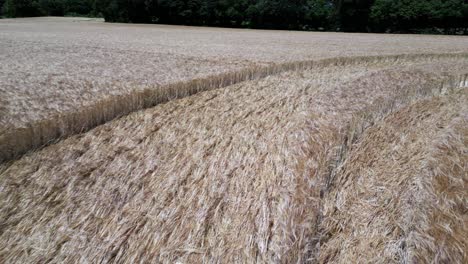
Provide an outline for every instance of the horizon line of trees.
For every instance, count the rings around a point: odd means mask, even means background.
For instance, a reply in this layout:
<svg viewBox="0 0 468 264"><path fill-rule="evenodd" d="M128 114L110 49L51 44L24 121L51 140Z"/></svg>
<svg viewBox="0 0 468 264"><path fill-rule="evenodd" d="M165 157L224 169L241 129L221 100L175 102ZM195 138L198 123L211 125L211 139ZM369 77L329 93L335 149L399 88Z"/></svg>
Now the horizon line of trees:
<svg viewBox="0 0 468 264"><path fill-rule="evenodd" d="M0 16L11 17L76 15L81 16L103 16L106 22L145 23L154 23L188 25L273 29L306 30L318 30L364 32L432 33L449 34L468 34L468 0L0 0L1 11Z"/></svg>

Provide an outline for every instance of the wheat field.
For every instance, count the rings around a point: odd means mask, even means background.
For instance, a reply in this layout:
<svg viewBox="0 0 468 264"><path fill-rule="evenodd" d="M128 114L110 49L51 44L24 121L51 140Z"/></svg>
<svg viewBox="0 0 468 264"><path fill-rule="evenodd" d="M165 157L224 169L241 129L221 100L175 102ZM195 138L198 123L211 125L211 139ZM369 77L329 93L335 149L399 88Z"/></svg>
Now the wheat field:
<svg viewBox="0 0 468 264"><path fill-rule="evenodd" d="M467 259L466 252L468 245L466 238L468 234L466 210L467 189L466 191L468 157L467 153L468 117L468 95L465 89L454 94L419 101L392 114L367 131L360 141L351 151L336 175L331 190L324 199L324 221L320 225L325 243L321 246L320 262L349 263L365 259L370 262L437 263L464 263Z"/></svg>
<svg viewBox="0 0 468 264"><path fill-rule="evenodd" d="M248 30L170 26L107 24L89 18L45 18L1 19L0 24L0 121L0 161L13 158L64 137L85 131L120 116L164 102L196 93L289 70L293 68L315 67L321 63L351 63L377 57L395 58L411 54L417 55L436 56L443 54L460 56L468 51L468 37L328 33Z"/></svg>
<svg viewBox="0 0 468 264"><path fill-rule="evenodd" d="M15 55L0 55L8 59L0 80L2 124L3 143L5 161L0 164L0 263L377 263L465 263L468 259L467 192L468 142L468 69L467 38L460 37L287 32L112 24L73 18L0 20L0 49L5 50L37 48L28 64L24 61L15 62ZM99 45L113 47L104 52L86 55L91 48ZM45 104L32 92L35 88L52 101ZM33 149L59 137L64 138L39 149ZM33 128L25 134L18 133L21 126ZM32 81L40 76L52 78L46 82ZM54 64L61 55L67 62ZM21 77L30 69L30 79ZM66 82L52 81L70 77ZM82 85L81 80L89 81L88 86ZM31 125L41 121L41 128Z"/></svg>

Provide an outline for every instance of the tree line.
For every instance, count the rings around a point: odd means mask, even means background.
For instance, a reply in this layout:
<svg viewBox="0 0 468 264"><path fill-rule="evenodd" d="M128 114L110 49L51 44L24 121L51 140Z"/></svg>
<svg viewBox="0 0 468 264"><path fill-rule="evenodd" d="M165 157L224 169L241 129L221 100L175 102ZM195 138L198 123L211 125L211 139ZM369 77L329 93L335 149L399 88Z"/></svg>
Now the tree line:
<svg viewBox="0 0 468 264"><path fill-rule="evenodd" d="M99 16L99 11L95 8L96 0L0 0L1 11L0 15L6 17L22 17L45 16L63 16L67 15L74 16L72 15L83 16Z"/></svg>
<svg viewBox="0 0 468 264"><path fill-rule="evenodd" d="M232 27L271 29L312 30L354 31L365 32L407 32L468 34L468 0L0 0L2 16L11 17L38 16L44 15L59 16L67 15L102 16L108 22L180 24L185 25Z"/></svg>

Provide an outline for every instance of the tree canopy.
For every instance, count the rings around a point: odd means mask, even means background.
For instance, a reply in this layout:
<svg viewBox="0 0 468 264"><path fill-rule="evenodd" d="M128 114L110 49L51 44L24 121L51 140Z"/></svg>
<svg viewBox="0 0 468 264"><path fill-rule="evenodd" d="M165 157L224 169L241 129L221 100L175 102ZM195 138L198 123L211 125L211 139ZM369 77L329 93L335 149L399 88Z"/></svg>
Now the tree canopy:
<svg viewBox="0 0 468 264"><path fill-rule="evenodd" d="M353 31L366 32L417 32L440 33L462 33L467 34L468 22L468 0L0 0L3 16L14 17L48 15L56 16L71 15L86 15L91 16L102 15L107 22L154 23L212 26L260 28L270 29L319 30Z"/></svg>

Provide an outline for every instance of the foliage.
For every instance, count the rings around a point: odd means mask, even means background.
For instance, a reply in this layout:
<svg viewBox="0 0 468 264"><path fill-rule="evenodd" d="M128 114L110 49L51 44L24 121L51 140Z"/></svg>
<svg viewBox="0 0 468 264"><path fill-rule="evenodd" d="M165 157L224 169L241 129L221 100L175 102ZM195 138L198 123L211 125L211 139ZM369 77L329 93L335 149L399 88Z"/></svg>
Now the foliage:
<svg viewBox="0 0 468 264"><path fill-rule="evenodd" d="M117 22L140 22L149 23L153 22L172 24L219 26L284 29L320 29L354 31L422 32L431 28L436 28L449 33L452 28L468 28L468 4L463 0L360 0L356 1L332 0L145 0L96 0L104 4L100 5L106 21Z"/></svg>
<svg viewBox="0 0 468 264"><path fill-rule="evenodd" d="M39 0L39 3L40 11L44 14L52 16L64 16L65 12L65 2L62 0Z"/></svg>
<svg viewBox="0 0 468 264"><path fill-rule="evenodd" d="M415 28L439 28L468 27L468 3L463 0L428 0L424 1L416 0L376 0L371 9L370 17L374 28L378 31L384 30L410 32Z"/></svg>
<svg viewBox="0 0 468 264"><path fill-rule="evenodd" d="M0 0L4 16L13 17L45 15L60 16L71 14L90 16L103 15L107 22L154 23L254 28L314 30L320 29L346 31L375 32L421 32L456 33L460 30L468 32L468 1L464 0L356 0L352 1L340 0Z"/></svg>
<svg viewBox="0 0 468 264"><path fill-rule="evenodd" d="M66 5L65 3L64 9L66 14L70 14L87 15L91 15L95 13L94 10L94 0L65 0Z"/></svg>
<svg viewBox="0 0 468 264"><path fill-rule="evenodd" d="M94 0L0 0L0 6L3 6L2 10L2 14L8 17L21 17L40 16L44 15L49 16L63 16L69 13L80 15L91 15L95 13L94 4Z"/></svg>
<svg viewBox="0 0 468 264"><path fill-rule="evenodd" d="M173 24L243 27L268 28L300 29L308 27L326 26L333 6L329 0L296 0L292 1L276 0L260 0L256 1L248 0L133 0L126 1L117 0L97 0L97 6L108 22L131 22L135 23L142 22L155 22Z"/></svg>
<svg viewBox="0 0 468 264"><path fill-rule="evenodd" d="M37 16L41 14L39 8L39 4L37 1L33 0L5 0L5 1L3 5L2 12L5 16L10 17L24 17Z"/></svg>

